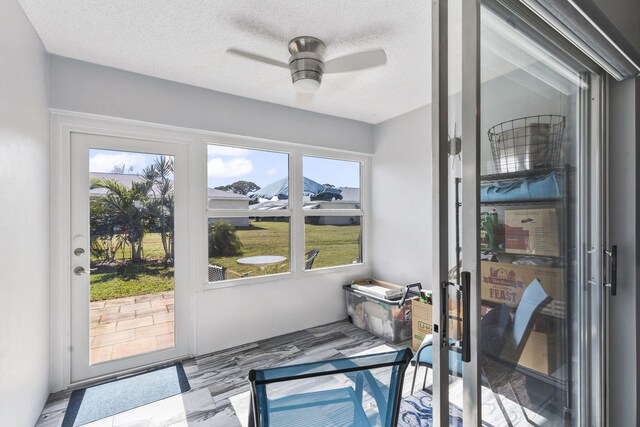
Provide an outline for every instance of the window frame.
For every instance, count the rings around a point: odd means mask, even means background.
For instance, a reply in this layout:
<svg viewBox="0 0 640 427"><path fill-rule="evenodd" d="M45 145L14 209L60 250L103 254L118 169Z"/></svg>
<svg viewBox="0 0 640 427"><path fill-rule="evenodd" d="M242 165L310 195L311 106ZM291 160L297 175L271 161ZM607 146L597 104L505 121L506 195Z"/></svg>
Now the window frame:
<svg viewBox="0 0 640 427"><path fill-rule="evenodd" d="M242 278L231 278L223 281L209 282L207 273L208 259L208 238L203 239L203 254L204 262L202 273L204 290L222 289L241 285L279 281L339 272L345 270L368 268L370 253L369 223L367 214L370 210L369 200L370 174L370 164L371 154L353 152L321 147L302 146L298 144L239 137L232 138L204 138L203 145L204 186L201 193L205 208L202 235L207 236L209 218L227 218L268 217L278 216L289 218L289 262L290 268L288 272L275 273L267 275ZM208 170L207 166L209 145L213 145L251 150L266 151L287 154L289 161L289 193L298 197L289 197L288 208L278 211L276 216L273 211L249 211L238 209L223 209L209 208L207 193ZM304 210L304 203L302 194L303 176L303 160L306 156L326 159L356 162L360 164L360 209L338 209ZM309 216L360 216L362 235L361 250L362 256L361 263L349 264L305 270L305 219Z"/></svg>

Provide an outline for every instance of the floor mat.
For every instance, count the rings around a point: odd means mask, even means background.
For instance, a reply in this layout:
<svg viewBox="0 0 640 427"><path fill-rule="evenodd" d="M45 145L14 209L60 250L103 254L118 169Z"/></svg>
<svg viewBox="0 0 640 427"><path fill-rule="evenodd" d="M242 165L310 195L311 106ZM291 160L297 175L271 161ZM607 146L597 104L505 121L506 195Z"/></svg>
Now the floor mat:
<svg viewBox="0 0 640 427"><path fill-rule="evenodd" d="M160 368L150 371L87 388L76 390L71 394L69 404L61 427L72 427L79 426L172 396L189 391L190 386L181 363L177 363L170 366Z"/></svg>

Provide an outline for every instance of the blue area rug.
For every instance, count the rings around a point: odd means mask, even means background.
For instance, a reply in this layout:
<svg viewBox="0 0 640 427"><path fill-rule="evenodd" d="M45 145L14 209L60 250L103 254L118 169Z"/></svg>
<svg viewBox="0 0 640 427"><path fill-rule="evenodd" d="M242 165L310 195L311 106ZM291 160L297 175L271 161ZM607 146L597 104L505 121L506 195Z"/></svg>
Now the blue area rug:
<svg viewBox="0 0 640 427"><path fill-rule="evenodd" d="M170 366L161 368L87 388L72 391L69 404L61 427L72 427L79 426L172 396L191 390L181 362Z"/></svg>
<svg viewBox="0 0 640 427"><path fill-rule="evenodd" d="M432 396L424 391L419 391L414 394L402 400L400 408L400 412L398 420L398 427L430 427L433 425L432 420ZM453 404L449 404L449 426L456 427L463 427L462 410Z"/></svg>

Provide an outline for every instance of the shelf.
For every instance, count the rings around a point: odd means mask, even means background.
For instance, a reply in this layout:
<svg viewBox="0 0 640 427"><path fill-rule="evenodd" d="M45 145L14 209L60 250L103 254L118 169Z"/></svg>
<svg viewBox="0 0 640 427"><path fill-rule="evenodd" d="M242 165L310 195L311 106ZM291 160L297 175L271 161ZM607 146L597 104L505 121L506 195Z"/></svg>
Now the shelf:
<svg viewBox="0 0 640 427"><path fill-rule="evenodd" d="M566 166L550 168L535 169L523 171L506 173L494 174L482 175L480 178L481 181L503 181L522 178L542 176L554 172L564 173L573 171L574 167L567 165Z"/></svg>
<svg viewBox="0 0 640 427"><path fill-rule="evenodd" d="M512 201L502 201L480 202L480 206L514 206L531 205L535 206L548 205L559 205L563 203L563 198L555 198L553 199L527 200L520 201L516 200Z"/></svg>
<svg viewBox="0 0 640 427"><path fill-rule="evenodd" d="M559 259L563 259L563 256L544 255L534 254L530 254L512 253L504 251L496 250L485 250L481 249L481 253L490 253L500 255L504 255L516 257L531 257L529 256L536 257L548 258ZM489 260L481 259L484 261L491 261ZM541 265L540 267L545 267ZM499 262L501 261L496 261Z"/></svg>

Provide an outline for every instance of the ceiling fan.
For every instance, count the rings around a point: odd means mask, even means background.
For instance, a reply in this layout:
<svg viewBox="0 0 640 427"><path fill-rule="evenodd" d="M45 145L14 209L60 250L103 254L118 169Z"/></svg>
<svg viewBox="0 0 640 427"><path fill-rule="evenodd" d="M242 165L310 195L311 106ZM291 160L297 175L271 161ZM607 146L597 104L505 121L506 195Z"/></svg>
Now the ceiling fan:
<svg viewBox="0 0 640 427"><path fill-rule="evenodd" d="M319 88L324 74L351 72L376 67L386 64L387 58L384 49L377 49L359 52L332 59L325 62L323 56L325 49L325 44L319 39L308 36L301 36L293 39L289 42L288 49L291 55L287 63L236 48L227 49L228 53L266 64L290 69L293 85L301 93L313 93Z"/></svg>

